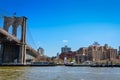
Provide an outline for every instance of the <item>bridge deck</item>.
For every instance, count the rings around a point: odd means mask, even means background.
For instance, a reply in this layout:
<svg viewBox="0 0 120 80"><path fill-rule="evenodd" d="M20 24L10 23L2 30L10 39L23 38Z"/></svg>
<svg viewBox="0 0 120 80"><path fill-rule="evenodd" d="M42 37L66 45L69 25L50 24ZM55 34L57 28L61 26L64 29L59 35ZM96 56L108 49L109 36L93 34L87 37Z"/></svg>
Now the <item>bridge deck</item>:
<svg viewBox="0 0 120 80"><path fill-rule="evenodd" d="M2 35L6 36L6 38L12 39L14 41L18 43L20 43L20 42L17 38L10 34L6 31L4 29L0 28L0 34L4 34Z"/></svg>
<svg viewBox="0 0 120 80"><path fill-rule="evenodd" d="M0 28L0 34L5 36L6 38L10 39L15 42L19 44L20 42L16 37L10 34L6 31L4 29ZM27 45L26 48L27 54L32 55L30 56L37 57L38 56L38 52L31 47ZM0 35L0 37L1 37L1 36Z"/></svg>

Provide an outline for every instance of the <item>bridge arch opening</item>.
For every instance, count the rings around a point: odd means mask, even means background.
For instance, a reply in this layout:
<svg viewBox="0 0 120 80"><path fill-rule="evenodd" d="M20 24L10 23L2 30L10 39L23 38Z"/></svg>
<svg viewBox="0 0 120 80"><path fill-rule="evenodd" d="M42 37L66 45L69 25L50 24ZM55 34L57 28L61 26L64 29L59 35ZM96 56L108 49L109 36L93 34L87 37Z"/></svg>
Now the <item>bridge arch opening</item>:
<svg viewBox="0 0 120 80"><path fill-rule="evenodd" d="M21 39L22 27L19 25L17 28L17 36L16 34L17 39L21 40Z"/></svg>
<svg viewBox="0 0 120 80"><path fill-rule="evenodd" d="M13 27L11 26L13 25L9 26L8 30L8 34L9 32L12 36Z"/></svg>

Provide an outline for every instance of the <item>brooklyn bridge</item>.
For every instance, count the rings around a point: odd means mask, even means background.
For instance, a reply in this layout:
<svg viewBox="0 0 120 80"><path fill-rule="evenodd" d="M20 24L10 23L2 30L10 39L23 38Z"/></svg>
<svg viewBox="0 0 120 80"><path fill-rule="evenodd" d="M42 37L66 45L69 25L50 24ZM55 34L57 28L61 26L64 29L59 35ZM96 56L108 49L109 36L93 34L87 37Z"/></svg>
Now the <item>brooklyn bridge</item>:
<svg viewBox="0 0 120 80"><path fill-rule="evenodd" d="M3 27L0 28L0 64L4 64L15 63L15 62L19 64L26 64L26 54L31 56L35 58L39 55L37 51L32 48L32 47L27 44L26 39L26 33L27 25L26 27L27 18L25 16L19 17L14 16L12 17L4 16L3 18L4 20ZM21 28L21 32L20 30L21 34L20 33L21 38L19 40L17 37L17 29L19 25ZM12 27L12 34L11 34L8 32L11 25Z"/></svg>

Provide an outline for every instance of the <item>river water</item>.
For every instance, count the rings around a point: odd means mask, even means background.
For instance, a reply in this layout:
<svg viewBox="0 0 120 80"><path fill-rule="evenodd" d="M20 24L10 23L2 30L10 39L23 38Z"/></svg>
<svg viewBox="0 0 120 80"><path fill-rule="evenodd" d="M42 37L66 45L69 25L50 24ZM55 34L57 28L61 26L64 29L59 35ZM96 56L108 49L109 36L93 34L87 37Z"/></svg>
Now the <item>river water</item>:
<svg viewBox="0 0 120 80"><path fill-rule="evenodd" d="M84 67L72 67L60 66L56 66L54 67L0 67L0 80L120 80L120 68L100 68Z"/></svg>

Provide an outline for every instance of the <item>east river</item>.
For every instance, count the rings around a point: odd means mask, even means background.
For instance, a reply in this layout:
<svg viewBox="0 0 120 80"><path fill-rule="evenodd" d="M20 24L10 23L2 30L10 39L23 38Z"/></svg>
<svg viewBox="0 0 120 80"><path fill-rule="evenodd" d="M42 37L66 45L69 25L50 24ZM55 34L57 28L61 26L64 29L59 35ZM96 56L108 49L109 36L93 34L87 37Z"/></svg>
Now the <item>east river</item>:
<svg viewBox="0 0 120 80"><path fill-rule="evenodd" d="M100 68L84 67L72 67L60 66L56 66L54 67L0 67L0 80L120 80L120 68Z"/></svg>

